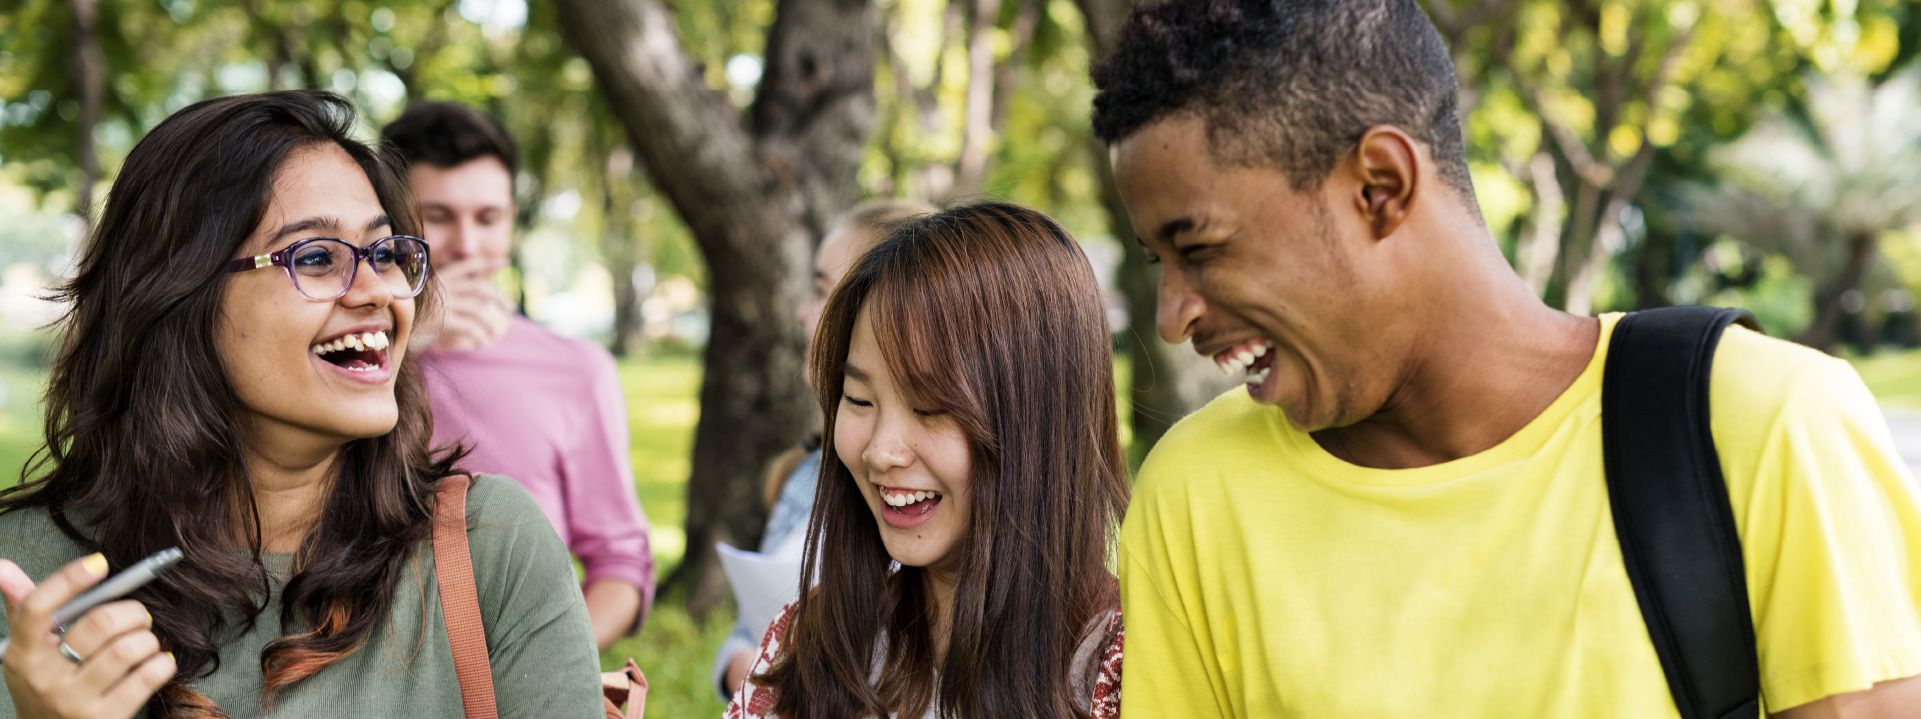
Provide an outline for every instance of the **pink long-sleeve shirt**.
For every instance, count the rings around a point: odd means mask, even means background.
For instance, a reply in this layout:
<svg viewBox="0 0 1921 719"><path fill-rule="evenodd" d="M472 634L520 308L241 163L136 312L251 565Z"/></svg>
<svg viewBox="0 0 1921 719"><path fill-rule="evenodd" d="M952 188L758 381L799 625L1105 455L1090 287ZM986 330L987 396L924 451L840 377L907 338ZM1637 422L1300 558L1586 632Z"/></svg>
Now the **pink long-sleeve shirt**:
<svg viewBox="0 0 1921 719"><path fill-rule="evenodd" d="M514 316L502 338L486 347L464 352L428 351L421 359L434 418L433 442L438 447L461 441L473 451L460 465L467 471L503 474L523 485L583 567L587 585L606 578L630 583L641 589L643 618L654 599L655 575L646 519L637 499L629 456L629 437L625 404L612 356L598 346L556 334L523 317Z"/></svg>

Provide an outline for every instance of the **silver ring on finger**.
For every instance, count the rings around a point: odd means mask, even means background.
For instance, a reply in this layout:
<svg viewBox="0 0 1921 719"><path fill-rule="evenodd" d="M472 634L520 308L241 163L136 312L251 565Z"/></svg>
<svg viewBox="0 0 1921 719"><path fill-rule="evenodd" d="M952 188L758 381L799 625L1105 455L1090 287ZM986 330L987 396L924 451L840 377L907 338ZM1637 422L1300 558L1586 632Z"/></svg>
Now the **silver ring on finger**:
<svg viewBox="0 0 1921 719"><path fill-rule="evenodd" d="M81 664L86 660L79 654L63 639L58 643L58 650L61 655L76 665Z"/></svg>

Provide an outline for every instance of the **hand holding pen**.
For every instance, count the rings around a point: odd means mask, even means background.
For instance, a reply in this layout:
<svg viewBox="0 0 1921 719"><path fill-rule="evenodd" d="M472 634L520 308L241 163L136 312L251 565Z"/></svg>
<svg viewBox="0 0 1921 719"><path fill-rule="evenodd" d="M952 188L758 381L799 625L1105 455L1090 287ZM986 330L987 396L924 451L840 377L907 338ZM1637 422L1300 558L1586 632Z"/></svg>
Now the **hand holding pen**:
<svg viewBox="0 0 1921 719"><path fill-rule="evenodd" d="M22 719L46 717L132 717L177 670L172 654L161 652L150 615L136 600L107 601L126 594L178 559L178 551L170 550L138 564L83 597L81 592L101 582L108 572L107 560L97 553L73 562L36 584L14 563L0 559L0 591L7 599L9 645L0 649L0 667L15 714ZM61 619L70 619L61 633Z"/></svg>

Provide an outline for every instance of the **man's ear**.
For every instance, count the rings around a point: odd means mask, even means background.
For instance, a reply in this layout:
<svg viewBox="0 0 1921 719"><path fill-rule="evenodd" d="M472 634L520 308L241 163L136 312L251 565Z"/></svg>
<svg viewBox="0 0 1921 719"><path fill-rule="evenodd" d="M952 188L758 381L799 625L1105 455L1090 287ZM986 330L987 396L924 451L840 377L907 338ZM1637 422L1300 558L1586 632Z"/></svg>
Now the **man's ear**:
<svg viewBox="0 0 1921 719"><path fill-rule="evenodd" d="M1392 126L1376 126L1367 130L1357 144L1351 156L1351 168L1358 186L1354 199L1356 206L1371 228L1376 239L1382 239L1394 233L1411 212L1418 195L1423 160L1416 141L1400 129Z"/></svg>

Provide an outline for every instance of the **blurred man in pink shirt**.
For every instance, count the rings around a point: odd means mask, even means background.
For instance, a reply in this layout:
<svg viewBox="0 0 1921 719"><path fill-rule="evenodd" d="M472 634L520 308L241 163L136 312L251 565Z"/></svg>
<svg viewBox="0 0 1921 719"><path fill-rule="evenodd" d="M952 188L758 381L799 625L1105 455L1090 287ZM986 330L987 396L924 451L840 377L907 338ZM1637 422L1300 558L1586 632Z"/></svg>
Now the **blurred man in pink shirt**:
<svg viewBox="0 0 1921 719"><path fill-rule="evenodd" d="M508 475L525 487L585 569L584 594L600 650L638 629L653 599L655 578L647 525L634 490L624 400L612 356L596 345L558 335L517 314L492 280L507 263L516 211L513 188L518 158L513 140L495 120L455 102L413 105L383 131L383 138L405 158L434 270L443 290L439 323L423 322L412 344L428 349L421 355L434 417L436 446L460 441L473 449L462 465L473 471Z"/></svg>

